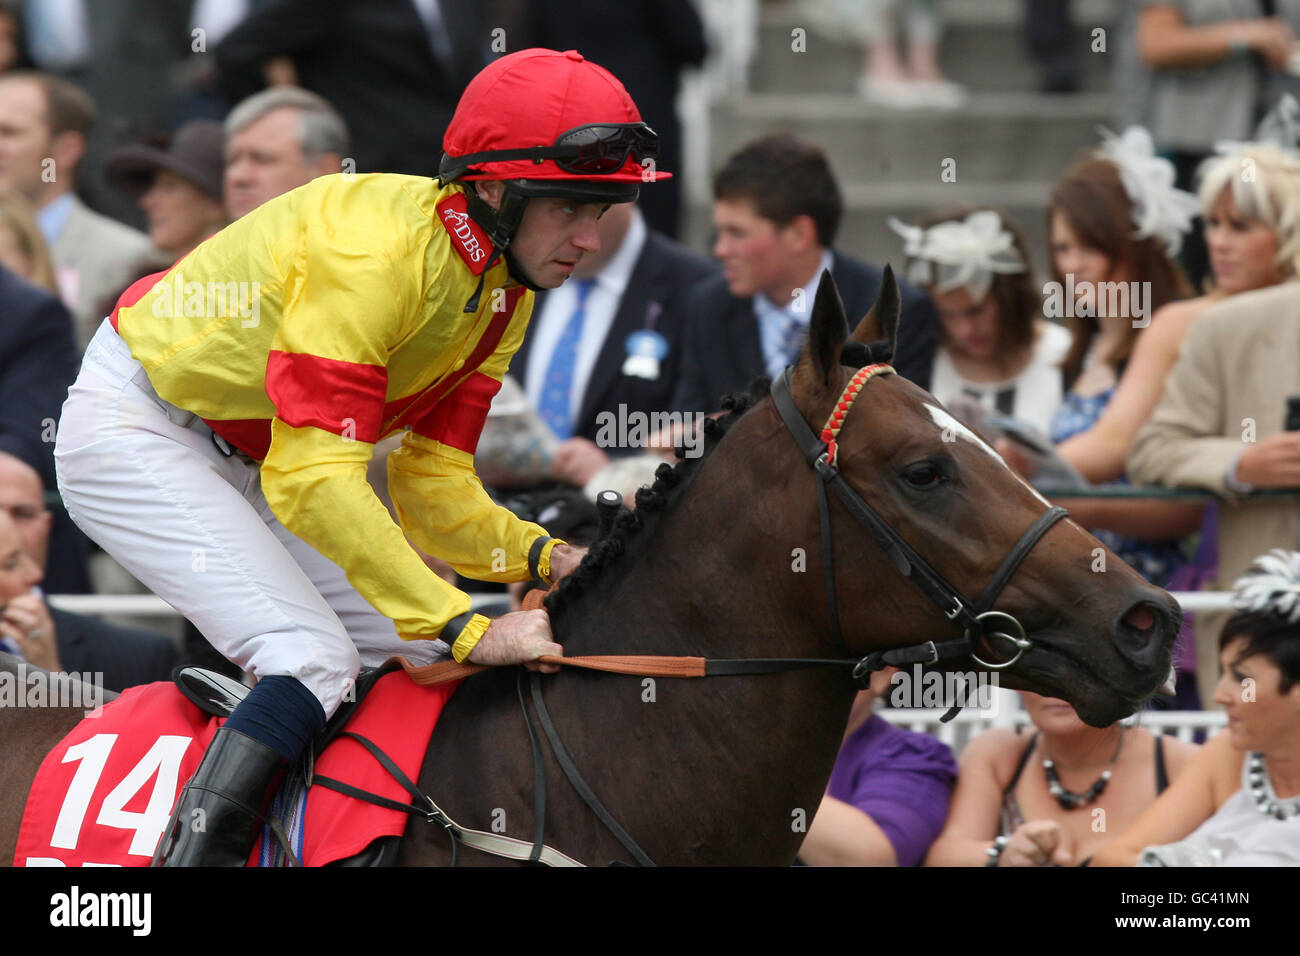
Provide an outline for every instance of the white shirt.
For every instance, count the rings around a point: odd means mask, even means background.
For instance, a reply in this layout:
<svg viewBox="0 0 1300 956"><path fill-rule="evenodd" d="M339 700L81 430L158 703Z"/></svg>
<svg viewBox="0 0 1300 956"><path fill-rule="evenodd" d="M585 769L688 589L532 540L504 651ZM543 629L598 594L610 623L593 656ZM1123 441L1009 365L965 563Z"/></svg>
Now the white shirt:
<svg viewBox="0 0 1300 956"><path fill-rule="evenodd" d="M636 263L644 246L647 230L639 210L633 209L628 231L618 249L596 276L585 302L585 312L575 365L570 400L570 413L575 425L592 371L606 339ZM534 341L528 357L524 386L533 408L540 408L541 394L554 350L577 304L577 290L571 279L547 293L539 313L532 320Z"/></svg>
<svg viewBox="0 0 1300 956"><path fill-rule="evenodd" d="M1045 322L1028 364L1017 377L1003 382L974 382L964 379L958 371L947 349L941 345L936 351L931 380L931 392L941 403L948 404L960 396L972 397L986 410L999 412L1032 424L1045 436L1049 434L1052 417L1063 400L1063 384L1060 364L1067 353L1072 340L1068 331L1057 323ZM1004 406L1009 402L1011 407L999 407L1000 395Z"/></svg>

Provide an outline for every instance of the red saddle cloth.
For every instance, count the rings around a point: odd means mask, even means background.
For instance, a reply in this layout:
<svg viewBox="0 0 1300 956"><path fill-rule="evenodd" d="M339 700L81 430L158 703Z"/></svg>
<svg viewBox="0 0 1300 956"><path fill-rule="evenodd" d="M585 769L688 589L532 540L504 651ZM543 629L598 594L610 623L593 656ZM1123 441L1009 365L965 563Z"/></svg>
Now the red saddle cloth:
<svg viewBox="0 0 1300 956"><path fill-rule="evenodd" d="M29 793L14 856L14 866L148 866L183 785L197 769L204 752L223 720L202 713L171 683L161 682L132 688L84 720L45 757ZM417 779L437 718L459 682L430 687L418 686L400 670L381 676L345 728L376 743L412 781ZM357 854L378 837L402 835L410 814L384 808L314 785L308 793L304 823L303 864L315 867ZM315 764L316 773L399 802L410 802L409 795L358 742L343 736L331 744ZM258 865L255 847L248 865Z"/></svg>

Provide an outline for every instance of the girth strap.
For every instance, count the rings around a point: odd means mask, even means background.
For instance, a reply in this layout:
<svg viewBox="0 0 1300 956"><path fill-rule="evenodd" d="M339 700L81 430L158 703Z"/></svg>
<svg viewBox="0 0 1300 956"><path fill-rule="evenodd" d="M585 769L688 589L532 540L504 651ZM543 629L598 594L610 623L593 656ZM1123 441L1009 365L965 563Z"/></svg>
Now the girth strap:
<svg viewBox="0 0 1300 956"><path fill-rule="evenodd" d="M531 695L538 718L549 741L556 759L571 784L598 819L641 866L654 867L654 862L646 855L609 812L583 778L567 752L551 720L542 696L538 672L529 672Z"/></svg>
<svg viewBox="0 0 1300 956"><path fill-rule="evenodd" d="M548 846L529 843L499 834L463 827L454 821L410 780L383 750L367 738L348 730L339 735L353 738L375 758L412 797L412 803L406 804L352 786L337 780L316 775L311 781L345 795L389 809L404 812L442 826L452 840L452 866L458 864L458 842L478 850L519 861L537 861L549 866L582 866L579 862Z"/></svg>

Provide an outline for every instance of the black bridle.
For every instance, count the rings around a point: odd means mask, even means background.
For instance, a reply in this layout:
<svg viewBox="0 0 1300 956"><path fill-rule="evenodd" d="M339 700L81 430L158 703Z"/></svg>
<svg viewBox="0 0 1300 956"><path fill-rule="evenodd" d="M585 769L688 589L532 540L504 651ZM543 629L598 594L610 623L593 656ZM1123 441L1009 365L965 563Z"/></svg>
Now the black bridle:
<svg viewBox="0 0 1300 956"><path fill-rule="evenodd" d="M852 675L860 681L883 667L920 663L924 665L966 656L987 669L1003 670L1015 664L1031 644L1021 623L1011 614L992 610L992 605L1021 563L1048 530L1068 514L1066 508L1051 506L1026 530L975 601L970 602L912 548L847 482L833 461L833 444L815 435L795 405L789 389L793 368L789 368L771 384L770 394L782 420L808 464L816 471L824 574L830 627L838 649L847 657L838 617L828 495L828 486L886 554L901 575L912 580L947 618L963 626L962 638L946 641L927 641L921 644L875 652L857 662ZM1013 657L1003 662L988 662L978 655L976 643L981 638L1003 638L1014 647ZM859 392L851 383L837 404L839 422ZM884 364L861 370L860 389L873 374L895 374L892 368ZM950 720L961 708L955 704L941 719ZM990 626L1000 626L1010 630L992 630Z"/></svg>

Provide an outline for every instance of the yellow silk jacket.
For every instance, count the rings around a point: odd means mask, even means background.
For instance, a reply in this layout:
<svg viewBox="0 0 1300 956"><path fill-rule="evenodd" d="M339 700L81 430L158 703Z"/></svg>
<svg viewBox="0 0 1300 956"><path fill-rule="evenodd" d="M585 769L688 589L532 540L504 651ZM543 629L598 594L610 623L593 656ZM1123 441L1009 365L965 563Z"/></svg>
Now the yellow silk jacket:
<svg viewBox="0 0 1300 956"><path fill-rule="evenodd" d="M261 462L261 485L272 511L284 526L345 569L349 580L374 607L393 620L402 639L461 638L456 657L463 658L490 622L475 614L456 635L441 633L449 622L470 610L470 597L435 576L402 536L476 580L515 581L530 577L530 559L546 581L553 545L542 528L492 503L474 472L473 455L488 408L523 337L534 296L513 280L482 229L467 216L462 188L415 176L338 174L319 178L258 208L210 238L164 273L142 279L126 291L110 318L162 399L203 418L227 443ZM400 529L365 480L375 441L408 428L387 464Z"/></svg>

